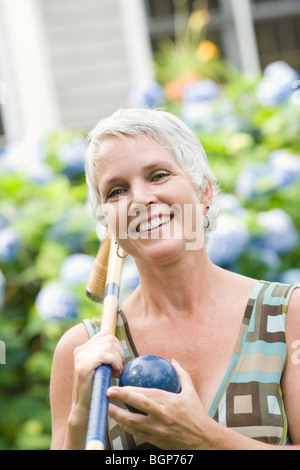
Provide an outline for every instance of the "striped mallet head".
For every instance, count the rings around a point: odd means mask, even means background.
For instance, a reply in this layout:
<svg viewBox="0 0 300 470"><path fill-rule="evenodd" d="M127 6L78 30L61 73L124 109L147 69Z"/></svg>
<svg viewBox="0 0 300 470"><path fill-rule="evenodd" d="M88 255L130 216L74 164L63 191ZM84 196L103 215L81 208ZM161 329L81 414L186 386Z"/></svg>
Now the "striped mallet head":
<svg viewBox="0 0 300 470"><path fill-rule="evenodd" d="M109 257L110 248L111 240L111 236L107 230L102 240L96 257L94 263L93 269L89 278L86 289L86 295L91 299L96 302L100 303L104 300L106 282L108 261Z"/></svg>

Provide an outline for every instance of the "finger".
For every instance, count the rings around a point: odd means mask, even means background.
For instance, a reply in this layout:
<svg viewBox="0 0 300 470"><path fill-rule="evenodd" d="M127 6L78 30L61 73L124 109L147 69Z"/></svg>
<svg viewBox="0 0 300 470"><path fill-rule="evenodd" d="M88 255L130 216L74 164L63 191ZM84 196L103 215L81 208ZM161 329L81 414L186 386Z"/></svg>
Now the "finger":
<svg viewBox="0 0 300 470"><path fill-rule="evenodd" d="M123 369L121 358L114 353L107 352L103 352L99 361L95 368L95 369L100 366L104 364L104 365L108 365L112 368L114 377L118 377L122 371Z"/></svg>
<svg viewBox="0 0 300 470"><path fill-rule="evenodd" d="M153 416L157 416L161 414L161 406L167 402L167 396L168 392L166 392L156 389L149 389L138 387L133 387L127 386L125 387L111 387L108 389L107 396L110 398L121 401L125 404L137 409L142 412L146 414L150 414Z"/></svg>
<svg viewBox="0 0 300 470"><path fill-rule="evenodd" d="M109 414L119 425L123 429L130 434L157 447L164 449L171 449L168 439L170 432L170 424L169 415L163 412L163 406L162 409L162 413L159 413L156 417L153 412L148 409L149 413L145 415L131 412L128 410L110 403L109 406ZM158 391L157 389L150 389L153 394ZM143 411L145 412L148 406L145 406ZM169 391L163 393L170 395ZM166 438L167 440L164 445L163 443ZM137 404L135 404L135 408L137 408Z"/></svg>
<svg viewBox="0 0 300 470"><path fill-rule="evenodd" d="M110 417L117 421L119 426L128 433L133 435L147 442L151 442L151 434L154 432L151 426L151 422L147 425L149 417L142 414L134 413L125 408L122 408L114 404L110 403L109 404L108 412Z"/></svg>
<svg viewBox="0 0 300 470"><path fill-rule="evenodd" d="M113 335L105 330L103 330L98 333L92 337L89 341L91 345L95 343L95 342L101 344L110 343L116 347L116 348L122 356L124 361L124 351L120 341Z"/></svg>
<svg viewBox="0 0 300 470"><path fill-rule="evenodd" d="M123 356L117 348L109 343L100 345L98 343L94 343L94 345L90 345L85 347L79 347L75 349L74 354L74 363L75 369L79 375L85 376L86 375L90 375L95 369L103 364L110 365L115 373L119 376L119 374L123 369Z"/></svg>
<svg viewBox="0 0 300 470"><path fill-rule="evenodd" d="M194 386L191 378L188 372L183 369L177 361L173 359L172 361L172 365L173 365L178 375L180 382L181 388L181 392L183 392L187 390L193 388L194 390Z"/></svg>

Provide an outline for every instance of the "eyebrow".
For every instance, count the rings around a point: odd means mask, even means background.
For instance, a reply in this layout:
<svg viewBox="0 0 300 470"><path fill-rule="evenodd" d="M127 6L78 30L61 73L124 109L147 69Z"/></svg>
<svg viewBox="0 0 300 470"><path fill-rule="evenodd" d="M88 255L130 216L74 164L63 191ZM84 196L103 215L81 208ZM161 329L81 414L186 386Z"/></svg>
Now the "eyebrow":
<svg viewBox="0 0 300 470"><path fill-rule="evenodd" d="M146 172L150 171L155 168L158 167L162 166L162 167L166 166L170 166L170 162L166 161L156 161L142 167L142 172ZM110 178L106 179L105 178L101 185L103 187L113 184L120 181L123 178L122 175L118 176L115 175Z"/></svg>

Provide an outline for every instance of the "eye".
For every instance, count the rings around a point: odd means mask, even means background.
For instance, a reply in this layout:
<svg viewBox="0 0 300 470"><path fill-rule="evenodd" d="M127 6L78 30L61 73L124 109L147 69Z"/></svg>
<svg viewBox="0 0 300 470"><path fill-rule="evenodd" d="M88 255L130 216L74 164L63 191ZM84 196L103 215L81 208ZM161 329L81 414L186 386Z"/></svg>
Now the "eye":
<svg viewBox="0 0 300 470"><path fill-rule="evenodd" d="M153 173L152 174L150 178L151 181L158 181L171 175L171 173L165 170L159 170Z"/></svg>
<svg viewBox="0 0 300 470"><path fill-rule="evenodd" d="M119 187L121 188L116 187L118 188L114 188L109 191L106 196L106 200L113 199L111 198L116 198L122 194L125 190L126 189Z"/></svg>

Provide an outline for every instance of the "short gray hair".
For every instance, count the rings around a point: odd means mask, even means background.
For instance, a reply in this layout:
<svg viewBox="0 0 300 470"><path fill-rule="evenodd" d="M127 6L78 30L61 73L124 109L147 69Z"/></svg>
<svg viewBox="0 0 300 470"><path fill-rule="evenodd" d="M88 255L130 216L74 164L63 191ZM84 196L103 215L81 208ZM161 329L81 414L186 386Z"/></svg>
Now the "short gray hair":
<svg viewBox="0 0 300 470"><path fill-rule="evenodd" d="M125 139L127 135L136 137L146 135L162 146L169 149L173 154L178 164L190 177L197 191L205 191L207 184L209 181L213 184L214 192L214 197L208 213L209 219L209 227L204 231L207 233L215 228L215 221L218 211L217 197L218 195L218 187L216 179L211 170L204 148L192 130L179 119L170 113L160 110L134 108L122 109L117 111L109 117L99 121L97 125L89 132L88 137L89 144L86 153L85 169L90 201L94 216L103 221L103 216L101 208L102 202L97 186L95 167L98 153L101 147L101 143L108 136L114 136Z"/></svg>

